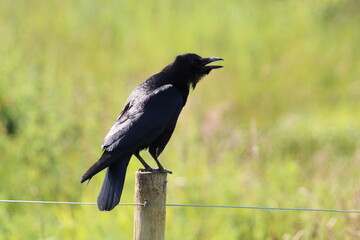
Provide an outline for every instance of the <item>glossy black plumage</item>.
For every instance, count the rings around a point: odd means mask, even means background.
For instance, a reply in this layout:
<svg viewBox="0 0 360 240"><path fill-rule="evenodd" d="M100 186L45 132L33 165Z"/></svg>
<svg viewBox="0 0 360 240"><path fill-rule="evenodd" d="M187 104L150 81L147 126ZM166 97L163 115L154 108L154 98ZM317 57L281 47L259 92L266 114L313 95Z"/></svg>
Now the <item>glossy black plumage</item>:
<svg viewBox="0 0 360 240"><path fill-rule="evenodd" d="M99 210L108 211L112 209L119 203L126 173L126 169L133 154L141 161L147 171L152 171L149 165L139 156L139 151L147 148L159 167L159 171L166 171L157 159L167 144L175 128L178 117L187 100L190 88L195 87L199 80L213 69L222 67L208 64L212 62L222 60L221 58L202 58L195 54L190 53L177 56L174 62L167 66L160 72L149 78L132 92L125 104L124 108L105 138L102 146L104 151L100 158L82 177L81 182L89 180L96 174L103 169L108 168L103 185L98 198L98 204Z"/></svg>

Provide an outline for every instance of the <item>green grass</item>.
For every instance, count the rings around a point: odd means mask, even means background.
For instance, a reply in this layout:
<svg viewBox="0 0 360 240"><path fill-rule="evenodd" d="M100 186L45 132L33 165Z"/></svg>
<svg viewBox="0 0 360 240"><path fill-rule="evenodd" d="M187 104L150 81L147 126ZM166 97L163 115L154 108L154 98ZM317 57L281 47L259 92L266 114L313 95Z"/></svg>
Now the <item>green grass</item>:
<svg viewBox="0 0 360 240"><path fill-rule="evenodd" d="M360 31L359 2L355 0L281 1L160 1L17 1L1 0L0 5L0 146L1 157L0 180L0 199L16 199L95 202L104 174L99 174L86 186L79 183L81 175L100 156L102 140L120 111L132 89L173 60L178 53L193 52L206 56L217 56L225 59L225 68L213 72L201 82L190 96L172 139L161 157L163 164L175 173L168 177L168 203L342 209L360 209L360 115L358 108L360 101ZM356 214L198 208L174 208L167 208L166 239L360 239L360 215ZM0 239L132 239L133 225L133 207L119 207L108 213L99 212L95 206L39 205L0 203ZM141 164L133 160L129 166L122 202L133 202L134 189L134 173Z"/></svg>

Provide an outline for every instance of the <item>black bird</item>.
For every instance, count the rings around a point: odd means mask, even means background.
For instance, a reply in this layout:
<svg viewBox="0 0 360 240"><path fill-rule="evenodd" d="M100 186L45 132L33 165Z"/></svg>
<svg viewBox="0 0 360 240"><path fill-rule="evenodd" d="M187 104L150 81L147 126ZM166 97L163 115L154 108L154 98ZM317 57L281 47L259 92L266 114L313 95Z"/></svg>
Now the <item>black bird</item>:
<svg viewBox="0 0 360 240"><path fill-rule="evenodd" d="M167 66L160 72L152 76L135 89L128 98L124 107L121 113L105 138L102 147L104 151L99 160L93 165L88 170L82 177L81 183L92 178L96 174L102 170L108 168L102 187L97 200L99 210L104 211L110 211L119 203L123 187L128 164L132 155L135 155L145 167L144 171L155 171L144 160L138 153L142 150L147 149L158 165L158 171L162 171L171 172L164 169L158 158L168 142L174 130L179 115L186 102L189 93L190 87L194 88L202 77L210 73L212 69L220 68L223 66L213 65L206 65L215 61L224 60L218 57L204 58L192 53L177 56L173 62Z"/></svg>

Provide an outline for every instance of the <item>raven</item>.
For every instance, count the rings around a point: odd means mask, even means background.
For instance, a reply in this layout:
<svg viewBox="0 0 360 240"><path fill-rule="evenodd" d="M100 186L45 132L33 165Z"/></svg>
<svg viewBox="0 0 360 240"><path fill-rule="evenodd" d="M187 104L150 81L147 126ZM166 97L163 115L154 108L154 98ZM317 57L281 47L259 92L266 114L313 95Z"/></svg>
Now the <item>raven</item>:
<svg viewBox="0 0 360 240"><path fill-rule="evenodd" d="M178 117L187 100L191 86L193 90L203 76L209 74L212 69L222 68L222 66L207 64L224 59L216 57L203 58L193 53L187 53L176 57L174 61L158 73L149 78L135 89L128 98L122 111L112 127L106 136L102 145L103 153L99 160L88 169L86 173L82 176L81 183L92 178L96 174L107 167L106 175L100 192L97 200L99 211L110 211L119 203L123 187L128 164L132 155L136 156L145 168L144 171L154 171L138 153L142 150L147 149L157 165L160 172L171 172L163 168L158 158L168 142L175 128Z"/></svg>

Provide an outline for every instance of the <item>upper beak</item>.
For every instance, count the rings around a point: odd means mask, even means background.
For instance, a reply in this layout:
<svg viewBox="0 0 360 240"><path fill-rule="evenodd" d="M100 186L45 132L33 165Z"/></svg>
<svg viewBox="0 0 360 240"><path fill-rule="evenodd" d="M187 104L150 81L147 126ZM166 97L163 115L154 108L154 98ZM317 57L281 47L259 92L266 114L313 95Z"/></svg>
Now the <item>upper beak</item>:
<svg viewBox="0 0 360 240"><path fill-rule="evenodd" d="M210 57L208 58L204 58L202 59L203 67L204 70L209 70L214 69L221 68L224 66L216 65L208 65L207 67L207 64L217 61L218 61L222 60L223 62L223 59L218 57Z"/></svg>

